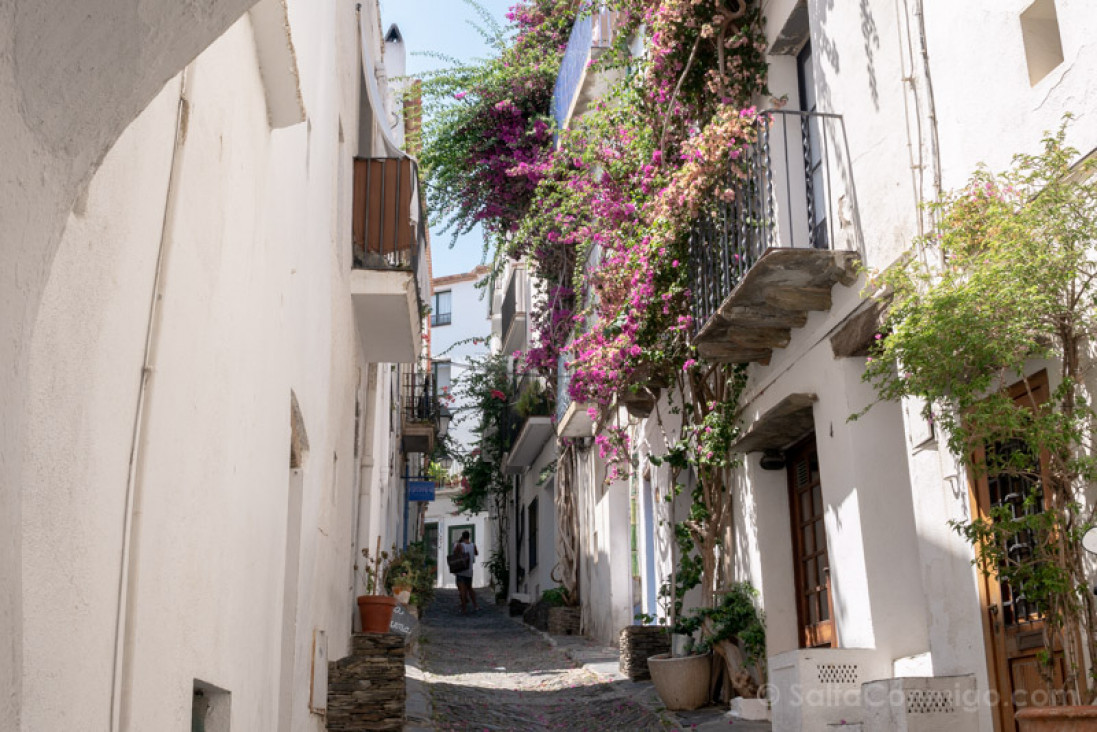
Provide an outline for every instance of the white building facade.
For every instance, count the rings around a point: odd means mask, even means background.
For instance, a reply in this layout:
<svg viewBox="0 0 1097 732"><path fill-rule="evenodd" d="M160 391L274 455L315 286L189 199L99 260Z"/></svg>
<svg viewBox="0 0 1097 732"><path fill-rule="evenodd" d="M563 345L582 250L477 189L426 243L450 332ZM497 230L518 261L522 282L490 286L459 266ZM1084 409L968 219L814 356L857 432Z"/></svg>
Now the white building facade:
<svg viewBox="0 0 1097 732"><path fill-rule="evenodd" d="M554 438L555 385L526 369L522 353L535 343L530 316L538 296L537 286L522 263L507 262L493 282L492 299L492 328L494 347L506 356L512 381L509 423L502 427L510 434L510 447L500 467L511 487L502 516L493 516L495 523L506 527L505 539L509 586L505 592L507 597L526 603L536 603L544 591L557 587L557 526L555 461L557 457L557 444Z"/></svg>
<svg viewBox="0 0 1097 732"><path fill-rule="evenodd" d="M0 22L10 30L0 62L0 118L9 134L1 144L10 174L1 183L3 273L0 498L4 540L0 549L0 729L181 729L200 715L210 729L324 730L326 661L346 655L355 623L359 548L398 544L407 530L402 477L407 456L404 377L418 368L423 348L421 303L429 294L429 260L413 162L403 151L403 126L397 97L386 92L385 49L377 3L227 2L210 9L153 1L136 14L127 4L104 0L86 22L55 2L0 10ZM401 175L399 198L372 195L362 182L370 174Z"/></svg>
<svg viewBox="0 0 1097 732"><path fill-rule="evenodd" d="M1085 153L1097 147L1097 48L1090 41L1097 19L1087 4L1070 0L965 3L838 4L782 0L765 5L770 93L789 104L773 114L767 152L778 220L766 253L714 308L697 312L695 346L709 360L749 364L738 452L745 454L732 496L734 519L724 542L721 582L748 580L758 589L766 620L768 667L775 730L824 730L828 724L866 722L865 730L926 723L925 729L1013 730L1011 696L1035 662L1033 648L998 657L1001 608L988 599L969 544L948 525L987 508L974 502L966 474L915 404L878 403L855 423L848 418L876 401L875 391L861 379L879 313L862 294L865 282L855 263L880 271L895 261L928 226L919 205L963 184L980 164L1003 170L1016 152L1037 152L1043 132L1057 128L1065 112L1075 114L1066 143ZM683 518L688 500L664 501L671 490L669 470L647 459L666 452L665 434L676 431L665 391L650 410L618 410L617 423L630 426L632 467L624 478L607 485L585 405L570 405L559 414L556 434L574 441L580 522L580 578L585 633L610 644L639 611L661 615L655 594L674 566L670 523ZM861 684L893 678L950 703L932 719L913 707L886 710L861 701ZM570 88L569 116L602 92L589 72ZM1027 373L1059 372L1054 364L1032 362ZM810 690L833 693L829 701L804 701Z"/></svg>
<svg viewBox="0 0 1097 732"><path fill-rule="evenodd" d="M490 353L491 331L491 314L483 282L491 270L480 265L469 272L435 278L432 282L430 323L433 387L452 415L448 433L453 452L466 454L476 447L475 420L459 385L470 366L470 360ZM427 506L425 517L425 536L433 543L439 570L437 587L456 588L455 575L447 571L446 557L464 531L468 531L480 554L474 563L473 586L482 587L489 585L490 577L485 565L495 544L492 526L486 513L470 514L461 513L453 500L461 489L460 482L446 486L439 486L435 500Z"/></svg>

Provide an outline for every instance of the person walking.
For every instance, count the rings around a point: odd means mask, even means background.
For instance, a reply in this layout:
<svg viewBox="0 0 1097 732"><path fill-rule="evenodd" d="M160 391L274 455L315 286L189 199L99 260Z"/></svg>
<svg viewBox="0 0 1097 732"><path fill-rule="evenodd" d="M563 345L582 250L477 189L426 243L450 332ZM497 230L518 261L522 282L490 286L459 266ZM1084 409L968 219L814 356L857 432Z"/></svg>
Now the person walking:
<svg viewBox="0 0 1097 732"><path fill-rule="evenodd" d="M473 565L478 552L476 545L470 540L470 532L466 530L461 535L460 539L453 549L453 555L464 554L470 558L466 569L455 572L456 581L459 594L461 614L465 614L468 602L471 601L474 612L479 610L477 599L473 589Z"/></svg>

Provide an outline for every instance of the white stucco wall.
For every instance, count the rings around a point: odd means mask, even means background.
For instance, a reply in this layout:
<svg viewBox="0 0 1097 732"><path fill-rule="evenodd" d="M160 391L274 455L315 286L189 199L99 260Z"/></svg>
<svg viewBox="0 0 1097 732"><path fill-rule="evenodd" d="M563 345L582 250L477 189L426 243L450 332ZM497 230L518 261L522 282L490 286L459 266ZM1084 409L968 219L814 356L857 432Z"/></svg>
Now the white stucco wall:
<svg viewBox="0 0 1097 732"><path fill-rule="evenodd" d="M0 727L11 730L21 726L23 657L22 499L26 401L29 395L30 353L39 308L72 204L121 133L172 76L246 10L252 0L232 0L212 6L185 5L164 0L150 0L138 14L125 0L101 0L93 14L71 12L70 4L48 0L31 4L4 4L0 12L0 126L6 131L0 147L6 173L0 181L0 246L6 265L0 269L0 364L0 479L0 622Z"/></svg>
<svg viewBox="0 0 1097 732"><path fill-rule="evenodd" d="M489 353L491 322L486 291L476 286L476 280L471 279L454 282L435 280L434 292L450 291L451 295L451 324L431 327L431 357L438 361L448 361L450 365L451 389L454 398L448 405L454 416L450 426L451 438L459 450L467 451L475 447L475 437L473 433L478 417L469 411L467 400L461 396L461 377L467 372L471 358L481 358Z"/></svg>
<svg viewBox="0 0 1097 732"><path fill-rule="evenodd" d="M578 450L576 488L580 539L580 589L583 629L588 636L607 646L617 644L620 630L633 622L629 535L629 497L627 481L623 478L607 484L605 463L598 456L597 447Z"/></svg>
<svg viewBox="0 0 1097 732"><path fill-rule="evenodd" d="M544 591L557 586L551 575L557 561L555 544L556 530L556 513L554 499L556 480L552 471L542 480L542 474L556 458L556 442L551 437L543 447L535 461L521 476L520 492L522 504L526 512L526 526L521 547L516 547L518 554L512 554L511 567L516 566L519 561L526 572L523 582L516 585L516 591L529 596L532 602L538 600ZM529 505L537 499L537 564L531 568L529 558L530 534Z"/></svg>
<svg viewBox="0 0 1097 732"><path fill-rule="evenodd" d="M356 147L359 66L353 6L291 3L290 12L308 122L272 132L249 18L241 19L187 69L185 126L171 192L167 192L181 81L173 79L111 149L67 220L28 350L27 405L19 414L22 501L12 505L23 522L15 546L26 593L6 583L4 595L19 603L18 614L0 612L0 633L21 663L0 663L4 674L22 675L23 684L5 684L0 720L2 729L108 729L111 722L111 685L120 582L126 590L119 683L122 729L173 729L190 723L192 685L197 678L232 692L233 727L268 729L323 729L323 720L308 711L313 631L325 629L332 660L346 652L354 607L352 567L361 538L381 536L386 547L399 533L403 503L393 493L398 455L391 412L397 372L365 364L349 297L349 159ZM126 488L154 270L163 224L167 244L142 426L137 430L132 539L122 572ZM287 511L300 511L296 601L291 609L292 696L282 697L279 690L287 532ZM296 394L310 446L301 472L299 508L289 496L290 390ZM356 396L363 405L359 448L354 444ZM358 514L359 495L369 510Z"/></svg>

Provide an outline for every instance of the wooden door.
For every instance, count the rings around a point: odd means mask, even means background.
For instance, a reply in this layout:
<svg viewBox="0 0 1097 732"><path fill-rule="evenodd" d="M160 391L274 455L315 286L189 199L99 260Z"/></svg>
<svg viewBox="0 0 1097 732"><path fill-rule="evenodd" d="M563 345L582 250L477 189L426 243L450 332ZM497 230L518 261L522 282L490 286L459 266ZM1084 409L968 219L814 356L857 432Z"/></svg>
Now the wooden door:
<svg viewBox="0 0 1097 732"><path fill-rule="evenodd" d="M833 605L829 577L829 563L818 457L814 434L787 451L786 459L790 503L797 604L800 634L800 646L804 648L837 646L833 618Z"/></svg>
<svg viewBox="0 0 1097 732"><path fill-rule="evenodd" d="M1015 732L1017 728L1014 717L1016 710L1026 706L1045 706L1051 701L1036 654L1044 648L1044 625L1040 609L1025 597L1024 586L1015 586L995 576L984 576L980 587L991 684L998 697L997 714L998 728L1004 732ZM1046 460L1041 458L1041 475L995 474L988 470L979 475L972 486L975 509L980 517L986 517L992 508L1007 507L1015 516L1042 510L1042 502L1027 506L1024 499L1035 490L1039 492ZM1034 409L1048 400L1048 384L1046 372L1040 373L1010 388L1010 394L1016 404ZM1009 455L1030 449L1023 442L1012 440L997 443L978 450L974 456L976 464L987 465L989 454L994 456L990 463L998 464ZM1031 552L1032 537L1020 537L1006 548L1014 559L1022 559ZM1062 652L1054 654L1053 673L1057 687L1063 688Z"/></svg>

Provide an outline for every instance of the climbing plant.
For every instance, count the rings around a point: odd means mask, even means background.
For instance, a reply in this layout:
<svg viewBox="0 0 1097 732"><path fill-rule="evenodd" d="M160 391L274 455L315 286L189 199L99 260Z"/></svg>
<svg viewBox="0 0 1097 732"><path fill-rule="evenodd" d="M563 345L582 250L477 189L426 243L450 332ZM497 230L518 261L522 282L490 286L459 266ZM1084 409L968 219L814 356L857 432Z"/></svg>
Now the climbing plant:
<svg viewBox="0 0 1097 732"><path fill-rule="evenodd" d="M871 288L890 293L890 310L864 374L884 400L915 397L925 400L924 416L941 427L951 451L965 463L974 479L1002 475L1028 486L1024 499L952 525L973 544L980 569L1020 590L1044 619L1043 675L1053 689L1052 650L1061 647L1066 669L1062 688L1087 704L1095 698L1094 675L1086 672L1086 658L1097 658L1095 601L1088 584L1080 538L1094 523L1094 507L1083 499L1097 478L1092 445L1095 414L1089 397L1087 348L1097 334L1097 187L1091 162L1075 163L1077 152L1065 145L1066 122L1057 132L1045 135L1040 153L1015 156L1012 166L1001 174L979 169L967 184L930 207L938 226L931 236L917 241L909 256L873 279ZM1032 367L1036 359L1049 359L1059 371L1046 401L1035 400ZM1021 399L1007 390L1015 382L1021 383Z"/></svg>
<svg viewBox="0 0 1097 732"><path fill-rule="evenodd" d="M514 228L527 209L531 196L550 161L553 137L549 106L559 64L575 14L572 0L519 0L507 14L508 26L500 25L477 1L464 0L480 19L475 25L496 55L462 64L450 58L447 66L424 75L422 86L424 115L422 164L431 210L442 223L440 231L450 231L455 237L482 223L493 240Z"/></svg>

